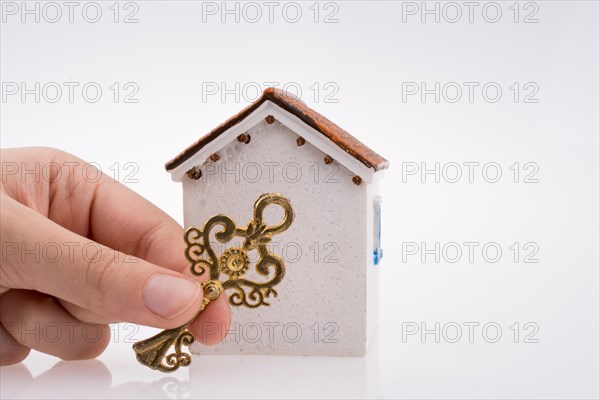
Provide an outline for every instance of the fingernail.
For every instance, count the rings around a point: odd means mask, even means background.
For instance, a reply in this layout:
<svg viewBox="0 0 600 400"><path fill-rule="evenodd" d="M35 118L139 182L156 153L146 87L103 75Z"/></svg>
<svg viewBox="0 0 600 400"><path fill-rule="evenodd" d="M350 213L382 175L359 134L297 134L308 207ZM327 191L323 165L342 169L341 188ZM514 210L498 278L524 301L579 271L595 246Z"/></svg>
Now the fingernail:
<svg viewBox="0 0 600 400"><path fill-rule="evenodd" d="M155 274L148 279L143 290L143 299L146 307L154 313L166 319L171 319L176 317L185 311L191 306L197 302L201 294L201 288L200 284L194 281L165 274Z"/></svg>

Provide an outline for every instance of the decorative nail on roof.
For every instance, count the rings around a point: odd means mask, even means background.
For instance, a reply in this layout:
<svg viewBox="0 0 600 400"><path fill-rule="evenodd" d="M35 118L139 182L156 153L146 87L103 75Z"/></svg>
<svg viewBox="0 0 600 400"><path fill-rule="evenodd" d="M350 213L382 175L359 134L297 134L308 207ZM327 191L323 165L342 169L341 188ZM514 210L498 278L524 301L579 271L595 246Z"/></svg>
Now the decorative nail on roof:
<svg viewBox="0 0 600 400"><path fill-rule="evenodd" d="M274 88L267 88L259 99L198 140L174 158L165 164L165 169L169 171L177 167L190 158L197 152L217 137L242 121L262 104L268 100L294 115L311 127L321 133L343 150L366 166L376 171L388 168L389 162L385 159L328 119L310 108L299 99L286 93L282 90Z"/></svg>

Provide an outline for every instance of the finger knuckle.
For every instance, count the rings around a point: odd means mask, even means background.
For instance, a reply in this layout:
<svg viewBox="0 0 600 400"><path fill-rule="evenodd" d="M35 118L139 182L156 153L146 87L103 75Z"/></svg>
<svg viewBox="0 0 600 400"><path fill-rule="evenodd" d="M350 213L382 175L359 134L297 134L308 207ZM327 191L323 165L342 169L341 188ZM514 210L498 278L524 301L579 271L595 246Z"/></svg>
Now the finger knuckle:
<svg viewBox="0 0 600 400"><path fill-rule="evenodd" d="M115 273L119 267L114 261L114 259L107 249L97 245L96 249L84 256L85 264L85 291L84 296L87 300L87 304L84 305L85 308L91 308L93 300L98 300L102 301L104 295L113 283Z"/></svg>
<svg viewBox="0 0 600 400"><path fill-rule="evenodd" d="M83 360L96 358L106 349L110 341L111 334L108 325L94 324L82 324L81 329L81 334L77 337L81 338L75 343L69 343L69 351L62 354L61 357L66 360Z"/></svg>

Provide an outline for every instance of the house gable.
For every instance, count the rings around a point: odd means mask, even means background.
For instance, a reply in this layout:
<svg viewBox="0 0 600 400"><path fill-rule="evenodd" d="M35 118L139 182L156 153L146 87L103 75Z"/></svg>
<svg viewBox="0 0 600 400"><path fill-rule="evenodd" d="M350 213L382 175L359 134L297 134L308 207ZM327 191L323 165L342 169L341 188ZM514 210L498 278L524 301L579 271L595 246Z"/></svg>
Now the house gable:
<svg viewBox="0 0 600 400"><path fill-rule="evenodd" d="M205 163L209 157L267 118L272 122L273 118L338 162L363 180L370 182L372 173L388 167L388 162L335 124L308 107L301 101L278 90L269 87L260 99L203 137L166 164L166 169L171 173L173 181L181 181L189 170Z"/></svg>

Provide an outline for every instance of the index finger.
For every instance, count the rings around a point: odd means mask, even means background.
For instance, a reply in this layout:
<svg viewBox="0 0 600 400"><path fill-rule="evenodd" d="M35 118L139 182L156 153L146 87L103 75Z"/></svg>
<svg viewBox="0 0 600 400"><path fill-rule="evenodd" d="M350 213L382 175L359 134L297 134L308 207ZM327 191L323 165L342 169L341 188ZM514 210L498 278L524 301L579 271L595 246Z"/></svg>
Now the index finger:
<svg viewBox="0 0 600 400"><path fill-rule="evenodd" d="M141 196L98 170L94 165L63 151L47 148L2 149L2 162L16 164L26 171L47 170L49 176L42 179L33 175L25 175L3 176L3 187L10 196L19 202L37 211L68 230L114 249L179 272L183 271L187 264L184 254L183 229L173 218Z"/></svg>

